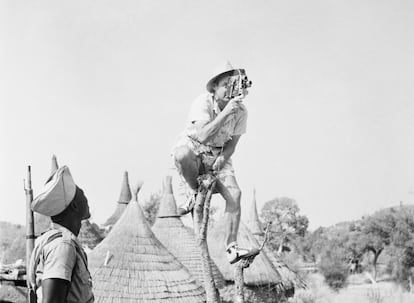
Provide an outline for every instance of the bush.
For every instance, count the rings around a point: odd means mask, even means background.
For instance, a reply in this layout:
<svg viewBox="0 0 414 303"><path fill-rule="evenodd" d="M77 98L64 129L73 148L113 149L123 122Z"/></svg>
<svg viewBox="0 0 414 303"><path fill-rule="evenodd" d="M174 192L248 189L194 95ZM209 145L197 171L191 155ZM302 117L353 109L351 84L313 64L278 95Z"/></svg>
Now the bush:
<svg viewBox="0 0 414 303"><path fill-rule="evenodd" d="M328 258L324 258L318 265L320 271L324 277L327 284L334 290L338 290L346 286L346 281L349 274L347 266L340 261L334 260Z"/></svg>
<svg viewBox="0 0 414 303"><path fill-rule="evenodd" d="M410 280L414 280L414 248L410 245L407 244L407 248L395 248L392 256L387 265L387 271L392 277L394 279L407 290L410 290Z"/></svg>

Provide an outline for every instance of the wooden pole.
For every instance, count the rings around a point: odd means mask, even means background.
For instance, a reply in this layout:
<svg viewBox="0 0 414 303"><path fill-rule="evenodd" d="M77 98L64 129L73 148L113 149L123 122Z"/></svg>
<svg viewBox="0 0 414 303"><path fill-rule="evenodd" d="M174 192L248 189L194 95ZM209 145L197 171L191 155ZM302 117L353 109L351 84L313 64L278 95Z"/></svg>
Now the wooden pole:
<svg viewBox="0 0 414 303"><path fill-rule="evenodd" d="M235 267L234 277L235 285L235 293L234 302L239 303L243 303L245 302L244 293L244 276L243 272L246 265L244 260L240 260L236 266Z"/></svg>
<svg viewBox="0 0 414 303"><path fill-rule="evenodd" d="M234 277L235 285L235 291L234 302L239 303L245 303L244 288L244 269L250 266L253 262L255 258L260 252L264 247L265 243L267 240L268 231L271 224L271 222L267 223L266 229L263 241L259 249L258 250L257 254L251 256L245 259L240 260L237 264L236 264L234 273L235 279Z"/></svg>
<svg viewBox="0 0 414 303"><path fill-rule="evenodd" d="M201 256L204 285L206 291L207 301L209 303L220 303L220 298L219 293L215 285L214 279L207 242L207 230L209 217L210 201L216 182L216 178L207 174L199 177L199 187L196 201L194 209L194 228L196 235L196 243L200 250Z"/></svg>
<svg viewBox="0 0 414 303"><path fill-rule="evenodd" d="M29 263L34 246L35 235L34 230L34 219L33 212L31 209L31 204L33 200L33 193L31 179L31 167L29 164L27 171L27 180L25 180L25 186L24 188L26 196L26 271L28 272ZM29 277L27 277L27 284L28 292L27 294L28 302L33 303L31 302L36 302L35 299L34 292L29 282Z"/></svg>

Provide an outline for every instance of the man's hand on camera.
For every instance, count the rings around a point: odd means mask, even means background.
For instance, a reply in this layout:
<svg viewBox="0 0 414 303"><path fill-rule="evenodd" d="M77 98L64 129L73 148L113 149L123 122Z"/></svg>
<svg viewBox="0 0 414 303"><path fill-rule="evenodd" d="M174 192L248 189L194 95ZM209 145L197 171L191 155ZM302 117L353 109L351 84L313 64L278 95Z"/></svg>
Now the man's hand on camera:
<svg viewBox="0 0 414 303"><path fill-rule="evenodd" d="M237 110L241 108L241 102L243 98L241 95L230 100L225 107L222 112L224 113L222 114L228 115L233 114L237 112Z"/></svg>

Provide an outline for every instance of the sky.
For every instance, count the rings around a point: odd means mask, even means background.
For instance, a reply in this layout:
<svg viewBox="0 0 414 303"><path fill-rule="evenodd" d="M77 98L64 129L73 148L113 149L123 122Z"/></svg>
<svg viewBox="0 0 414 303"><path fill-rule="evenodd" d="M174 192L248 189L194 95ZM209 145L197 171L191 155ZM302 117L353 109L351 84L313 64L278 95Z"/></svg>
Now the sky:
<svg viewBox="0 0 414 303"><path fill-rule="evenodd" d="M253 84L244 102L249 112L247 132L240 140L233 158L237 178L242 191L242 217L246 217L255 187L259 211L265 202L284 195L296 200L303 215L309 218L311 229L360 218L382 208L414 201L414 1L330 1L326 0L258 1L154 1L77 1L14 1L0 1L0 220L25 224L25 198L23 183L28 165L32 166L32 183L35 196L49 175L51 158L55 154L60 165L68 165L76 182L83 188L89 200L93 221L103 223L114 211L119 196L124 171L128 171L131 185L145 181L138 199L145 202L151 194L161 189L163 177L171 172L170 151L175 139L184 128L191 102L205 91L205 85L218 65L228 60L236 67L245 69ZM220 207L225 203L217 196L212 203Z"/></svg>

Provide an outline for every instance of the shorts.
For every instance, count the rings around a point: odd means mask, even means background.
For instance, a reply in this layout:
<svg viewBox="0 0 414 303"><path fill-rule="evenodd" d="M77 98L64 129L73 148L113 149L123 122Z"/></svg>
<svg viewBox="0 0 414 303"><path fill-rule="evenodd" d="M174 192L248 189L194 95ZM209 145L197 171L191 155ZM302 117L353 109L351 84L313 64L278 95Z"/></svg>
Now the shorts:
<svg viewBox="0 0 414 303"><path fill-rule="evenodd" d="M171 173L173 181L173 189L178 205L180 205L186 201L189 195L193 193L193 191L182 176L175 164L174 152L177 147L187 146L198 156L200 176L211 168L216 158L222 153L222 147L217 147L207 146L187 137L179 141L174 148L172 152L172 158L173 164L171 169ZM216 175L217 179L224 185L226 184L226 179L230 176L235 177L235 174L231 158L226 161L224 165Z"/></svg>

